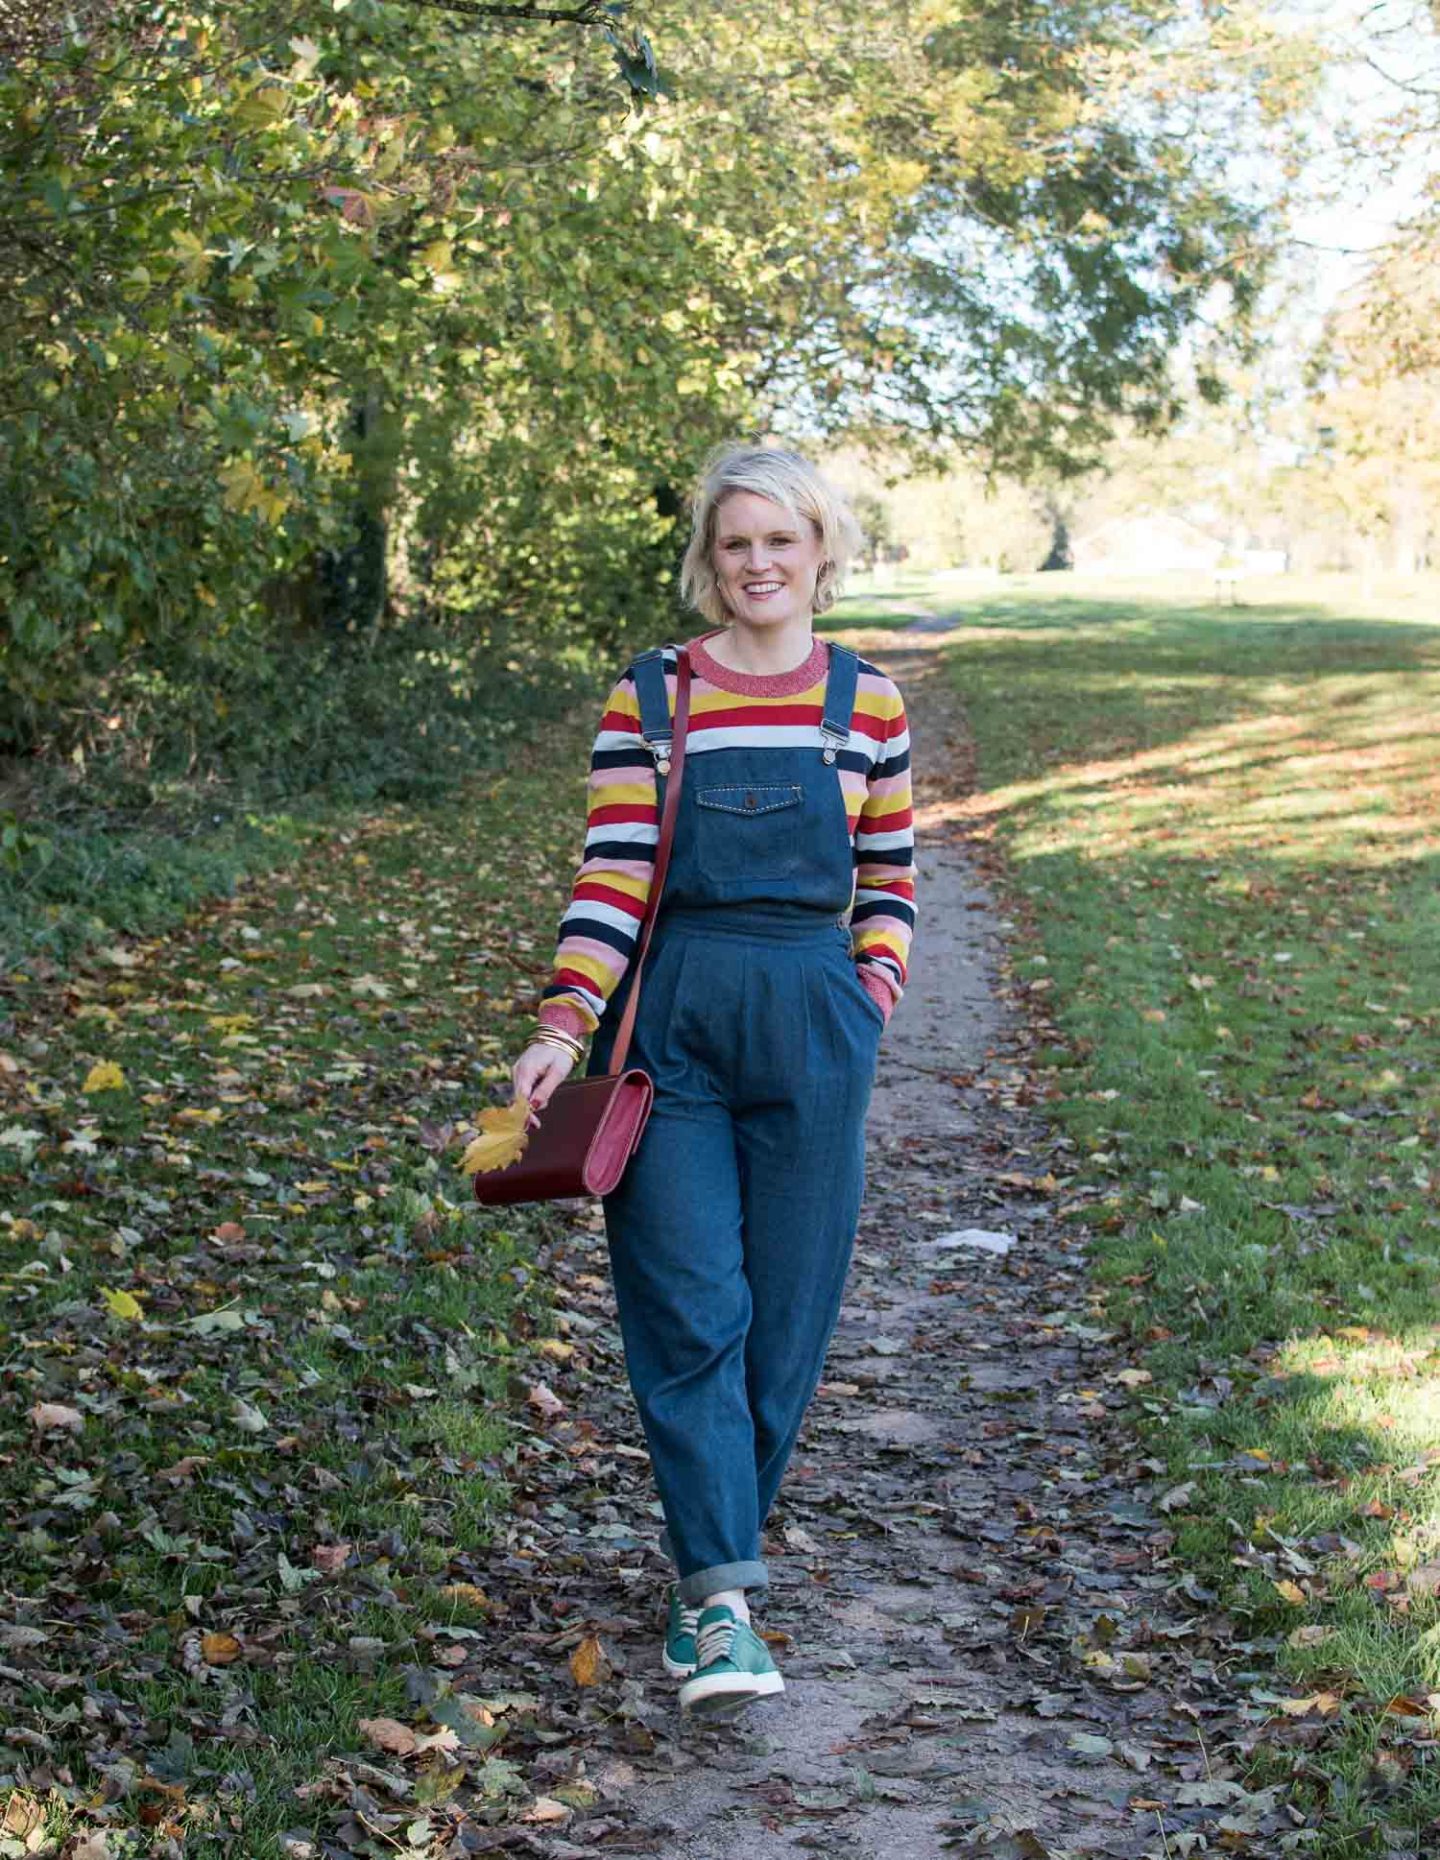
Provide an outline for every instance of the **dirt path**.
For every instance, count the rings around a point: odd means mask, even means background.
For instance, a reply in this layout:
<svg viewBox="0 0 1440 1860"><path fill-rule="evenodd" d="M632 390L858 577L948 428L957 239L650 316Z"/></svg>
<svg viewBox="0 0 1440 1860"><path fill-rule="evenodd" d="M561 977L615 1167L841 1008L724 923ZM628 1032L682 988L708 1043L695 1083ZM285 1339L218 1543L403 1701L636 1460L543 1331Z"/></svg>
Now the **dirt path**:
<svg viewBox="0 0 1440 1860"><path fill-rule="evenodd" d="M1166 1562L1172 1533L1152 1503L1165 1489L1108 1418L1126 1392L1087 1297L1078 1229L1058 1217L1069 1199L1064 1145L1041 1123L1024 1070L1025 1034L1007 990L1000 921L952 803L967 787L964 724L940 670L936 630L923 624L909 635L874 635L863 647L902 683L915 725L922 918L911 985L883 1043L871 1118L869 1186L853 1273L827 1371L768 1535L774 1586L760 1625L778 1635L786 1695L728 1727L681 1727L658 1655L656 1523L613 1324L599 1225L571 1234L544 1264L562 1285L562 1326L575 1351L545 1379L567 1406L526 1448L521 1501L504 1547L475 1574L503 1610L459 1682L515 1727L503 1750L549 1798L544 1821L468 1829L461 1851L654 1852L684 1860L765 1860L819 1850L834 1860L924 1860L957 1853L1007 1860L1196 1853L1222 1813L1235 1825L1227 1845L1262 1854L1280 1805L1225 1780L1230 1718L1211 1677L1219 1625ZM613 1671L579 1686L568 1662L594 1635ZM991 1252L955 1238L972 1229L1005 1236Z"/></svg>

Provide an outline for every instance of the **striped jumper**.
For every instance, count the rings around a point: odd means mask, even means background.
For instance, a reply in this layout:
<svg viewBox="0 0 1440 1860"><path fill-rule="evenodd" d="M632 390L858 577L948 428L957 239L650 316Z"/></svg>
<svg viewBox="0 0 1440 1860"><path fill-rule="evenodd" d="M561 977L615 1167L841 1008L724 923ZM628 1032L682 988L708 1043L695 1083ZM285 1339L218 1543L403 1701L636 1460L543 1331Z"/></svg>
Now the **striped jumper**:
<svg viewBox="0 0 1440 1860"><path fill-rule="evenodd" d="M606 1002L620 983L634 949L651 882L658 829L654 762L640 734L639 705L633 678L626 672L611 689L591 753L585 849L560 930L552 974L542 993L539 1020L583 1037L594 1032ZM905 985L915 914L915 864L908 725L900 692L885 674L862 657L849 739L837 765L853 846L854 884L850 921L857 974L887 1018ZM820 743L827 647L818 637L806 662L782 675L758 675L730 670L705 650L713 631L687 642L692 664L691 719L686 756L702 759L707 750L766 745L784 747ZM673 706L675 653L668 651L664 663Z"/></svg>

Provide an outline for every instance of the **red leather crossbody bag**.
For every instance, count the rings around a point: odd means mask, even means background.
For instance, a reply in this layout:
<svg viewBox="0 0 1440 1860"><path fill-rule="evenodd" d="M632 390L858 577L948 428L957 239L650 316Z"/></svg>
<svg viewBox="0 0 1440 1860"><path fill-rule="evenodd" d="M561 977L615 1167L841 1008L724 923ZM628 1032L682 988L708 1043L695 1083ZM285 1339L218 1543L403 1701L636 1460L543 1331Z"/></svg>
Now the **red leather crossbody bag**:
<svg viewBox="0 0 1440 1860"><path fill-rule="evenodd" d="M633 981L605 1074L566 1080L552 1094L522 1153L504 1168L473 1175L474 1198L485 1206L606 1194L618 1183L639 1142L653 1099L653 1083L642 1067L625 1068L640 994L642 975L670 857L688 732L691 667L683 646L677 655L677 682L670 767L652 877L634 959Z"/></svg>

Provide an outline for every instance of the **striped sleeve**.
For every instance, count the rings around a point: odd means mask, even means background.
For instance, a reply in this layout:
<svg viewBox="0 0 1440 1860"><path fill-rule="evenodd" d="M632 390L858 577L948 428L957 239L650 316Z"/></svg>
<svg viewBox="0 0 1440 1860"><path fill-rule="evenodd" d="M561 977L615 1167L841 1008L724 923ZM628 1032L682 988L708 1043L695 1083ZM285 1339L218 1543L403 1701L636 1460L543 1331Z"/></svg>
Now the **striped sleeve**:
<svg viewBox="0 0 1440 1860"><path fill-rule="evenodd" d="M651 884L658 836L657 789L653 758L640 733L639 699L632 674L628 670L610 692L593 746L589 773L586 835L582 859L561 924L552 974L541 995L539 1020L585 1038L595 1031L605 1004L619 984L634 949Z"/></svg>
<svg viewBox="0 0 1440 1860"><path fill-rule="evenodd" d="M852 941L858 970L879 976L897 1001L905 984L915 920L915 865L909 729L900 691L888 680L884 680L883 733L868 775L866 794L857 823L854 841L855 899L851 914Z"/></svg>

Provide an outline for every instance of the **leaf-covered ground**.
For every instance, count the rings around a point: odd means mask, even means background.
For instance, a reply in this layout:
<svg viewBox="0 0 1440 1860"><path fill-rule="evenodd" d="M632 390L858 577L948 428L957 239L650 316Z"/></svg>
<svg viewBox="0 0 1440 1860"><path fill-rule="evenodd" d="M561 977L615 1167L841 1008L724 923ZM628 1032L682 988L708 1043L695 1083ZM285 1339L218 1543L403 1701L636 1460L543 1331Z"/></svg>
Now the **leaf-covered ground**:
<svg viewBox="0 0 1440 1860"><path fill-rule="evenodd" d="M459 1124L499 1091L545 967L583 805L583 732L538 742L524 772L475 784L442 812L391 808L338 835L318 832L297 867L247 884L166 938L116 941L60 971L41 963L6 976L0 1036L0 1242L6 1322L0 1503L10 1521L0 1656L6 1780L26 1785L10 1804L6 1833L22 1842L69 1828L137 1828L138 1851L278 1853L281 1832L334 1819L312 1789L337 1749L378 1756L359 1723L408 1711L410 1677L487 1613L478 1577L510 1477L509 1388L540 1385L548 1358L528 1251L549 1214L478 1215L454 1166Z"/></svg>
<svg viewBox="0 0 1440 1860"><path fill-rule="evenodd" d="M1384 959L1429 920L1391 868L1349 879L1380 952L1355 952L1338 877L1246 894L1233 845L1224 890L1166 859L1186 821L1173 793L1141 820L1085 748L1184 721L1146 688L1165 668L1102 658L1123 632L1028 640L1010 612L956 640L963 712L930 636L863 641L902 680L916 717L927 932L910 990L882 1045L866 1209L840 1334L767 1543L776 1586L763 1615L788 1679L785 1698L728 1728L682 1728L659 1659L657 1518L620 1358L595 1211L473 1212L454 1167L474 1110L496 1097L544 969L579 834L586 718L439 815L392 808L154 943L118 945L64 972L10 975L0 1048L6 1313L1 1500L18 1518L0 1641L4 1853L280 1856L653 1853L708 1860L820 1851L844 1860L1315 1855L1320 1860L1428 1852L1435 1717L1429 1692L1427 1349L1430 982ZM1327 1041L1326 1001L1290 994L1304 916L1318 897L1348 990L1398 1005L1379 1052L1376 1010ZM1279 974L1202 945L1245 938L1250 908L1288 923ZM1353 1052L1398 1080L1339 1100L1330 1074ZM1324 1364L1295 1313L1334 1312ZM1268 1063L1293 1022L1306 1033L1304 1058ZM1235 1057L1210 1021L1224 974ZM1431 727L1423 714L1394 743L1404 757ZM1253 759L1246 796L1275 782Z"/></svg>

